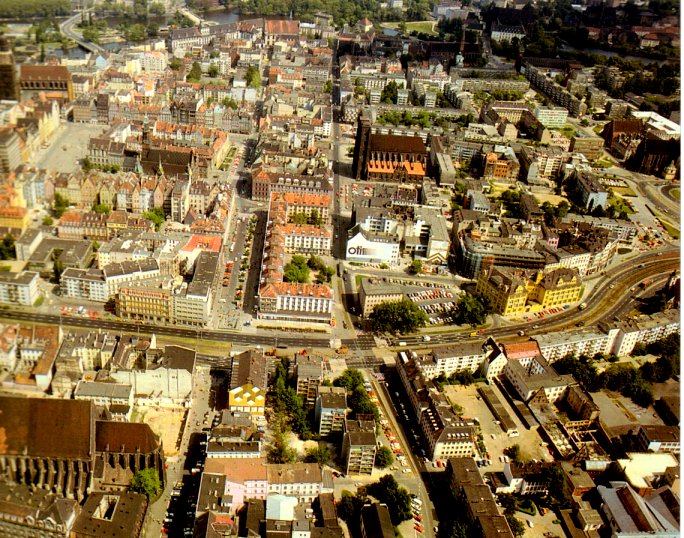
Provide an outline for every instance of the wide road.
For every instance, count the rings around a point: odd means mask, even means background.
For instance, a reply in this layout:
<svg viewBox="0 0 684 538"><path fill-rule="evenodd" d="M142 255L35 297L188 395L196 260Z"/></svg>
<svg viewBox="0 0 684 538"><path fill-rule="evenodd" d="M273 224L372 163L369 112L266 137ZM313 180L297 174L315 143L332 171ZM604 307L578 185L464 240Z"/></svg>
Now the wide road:
<svg viewBox="0 0 684 538"><path fill-rule="evenodd" d="M633 301L633 296L625 291L646 279L669 273L680 268L679 250L660 255L652 254L643 255L608 271L602 284L594 289L586 299L587 307L581 311L575 309L551 318L485 330L476 338L470 338L467 333L454 331L451 327L447 332L433 335L429 347L468 341L479 341L488 336L500 338L515 335L521 329L529 332L534 324L538 325L537 332L557 330L582 321L588 324L604 319L612 319L614 308L623 308L625 301ZM102 329L119 332L162 335L183 338L228 342L238 346L257 346L272 347L280 345L299 347L329 348L331 337L306 333L290 336L221 331L198 328L157 325L124 321L115 321L39 313L28 310L4 308L0 310L0 319L13 322L39 323L86 329ZM372 335L363 335L356 338L343 339L343 344L353 349L370 350L374 345ZM400 338L409 346L426 346L419 334ZM398 339L391 343L398 346Z"/></svg>

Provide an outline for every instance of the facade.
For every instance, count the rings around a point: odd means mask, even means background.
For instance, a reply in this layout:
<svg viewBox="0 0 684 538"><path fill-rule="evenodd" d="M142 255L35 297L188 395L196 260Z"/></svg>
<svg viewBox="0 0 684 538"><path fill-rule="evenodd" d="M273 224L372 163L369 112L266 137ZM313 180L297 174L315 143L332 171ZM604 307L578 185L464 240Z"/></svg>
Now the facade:
<svg viewBox="0 0 684 538"><path fill-rule="evenodd" d="M38 287L39 275L37 272L28 271L19 273L0 273L0 303L9 304L16 304L24 306L33 306L39 298L40 294Z"/></svg>
<svg viewBox="0 0 684 538"><path fill-rule="evenodd" d="M342 458L346 474L364 474L371 475L373 470L376 451L377 449L375 431L375 420L353 420L345 419L344 424L344 430L342 450Z"/></svg>
<svg viewBox="0 0 684 538"><path fill-rule="evenodd" d="M334 432L342 432L344 429L344 424L347 412L346 391L345 387L327 387L319 385L315 408L315 422L318 426L318 433L323 437L329 435Z"/></svg>
<svg viewBox="0 0 684 538"><path fill-rule="evenodd" d="M312 356L300 353L295 355L294 368L295 386L297 393L306 407L311 408L315 406L319 387L323 379L323 373L322 358L318 356Z"/></svg>
<svg viewBox="0 0 684 538"><path fill-rule="evenodd" d="M315 463L295 463L293 464L271 464L267 466L268 494L279 494L294 497L301 503L310 503L320 494L323 484L322 472L320 466Z"/></svg>
<svg viewBox="0 0 684 538"><path fill-rule="evenodd" d="M498 266L491 266L481 271L478 278L477 291L489 299L495 312L505 316L518 315L527 312L571 304L579 300L582 289L582 282L577 269L561 268L544 272L540 271L535 273L522 271Z"/></svg>
<svg viewBox="0 0 684 538"><path fill-rule="evenodd" d="M523 401L527 402L539 391L543 392L548 402L553 403L562 398L569 386L576 384L572 375L559 375L540 354L533 357L523 357L515 359L509 358L503 370L503 374Z"/></svg>
<svg viewBox="0 0 684 538"><path fill-rule="evenodd" d="M14 130L8 129L0 131L0 171L6 174L14 170L23 163L23 160L21 152L21 141L19 136Z"/></svg>
<svg viewBox="0 0 684 538"><path fill-rule="evenodd" d="M42 91L53 93L60 93L66 100L70 101L74 100L74 94L72 78L71 74L66 66L54 65L36 65L22 64L20 67L20 74L19 78L22 95L29 97L34 93Z"/></svg>
<svg viewBox="0 0 684 538"><path fill-rule="evenodd" d="M399 236L393 233L378 232L366 230L358 224L348 230L345 259L351 262L370 263L382 263L393 264L398 263L400 254L400 245Z"/></svg>
<svg viewBox="0 0 684 538"><path fill-rule="evenodd" d="M582 172L577 172L574 178L580 194L582 202L585 208L590 211L600 206L605 210L608 206L608 192L601 184L596 177L591 174Z"/></svg>
<svg viewBox="0 0 684 538"><path fill-rule="evenodd" d="M436 348L429 354L416 362L419 369L426 379L432 379L441 375L448 377L455 373L467 371L473 373L477 370L484 361L486 352L480 344L461 343Z"/></svg>
<svg viewBox="0 0 684 538"><path fill-rule="evenodd" d="M370 278L362 278L359 290L359 300L362 317L368 317L376 306L384 302L396 302L401 300L404 296L403 288L397 284L385 282Z"/></svg>
<svg viewBox="0 0 684 538"><path fill-rule="evenodd" d="M260 422L264 420L265 406L265 394L263 390L250 384L247 384L242 386L236 387L230 390L228 396L228 407L231 412L241 412L250 414L256 422Z"/></svg>
<svg viewBox="0 0 684 538"><path fill-rule="evenodd" d="M0 535L9 537L26 538L38 537L43 538L70 538L73 526L79 512L78 502L73 499L68 499L39 489L35 490L24 485L10 485L2 483L0 487L0 491L3 501L0 505Z"/></svg>
<svg viewBox="0 0 684 538"><path fill-rule="evenodd" d="M0 100L11 100L20 101L20 90L15 59L12 50L11 45L4 35L0 41Z"/></svg>
<svg viewBox="0 0 684 538"><path fill-rule="evenodd" d="M679 428L675 426L645 425L641 425L638 429L636 435L636 442L641 451L658 453L663 452L669 452L678 455L681 451Z"/></svg>

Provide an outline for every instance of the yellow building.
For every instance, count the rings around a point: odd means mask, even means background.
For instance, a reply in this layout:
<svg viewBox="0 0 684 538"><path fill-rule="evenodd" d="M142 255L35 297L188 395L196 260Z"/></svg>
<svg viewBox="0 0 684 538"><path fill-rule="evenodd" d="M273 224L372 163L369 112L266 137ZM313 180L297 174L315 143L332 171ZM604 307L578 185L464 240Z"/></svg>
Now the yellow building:
<svg viewBox="0 0 684 538"><path fill-rule="evenodd" d="M26 208L22 207L10 206L12 207L0 207L0 227L4 227L21 229L23 231L27 228L29 220L29 215Z"/></svg>
<svg viewBox="0 0 684 538"><path fill-rule="evenodd" d="M265 409L265 394L263 390L248 383L234 388L229 391L229 410L232 412L243 412L251 414L257 420L264 417Z"/></svg>
<svg viewBox="0 0 684 538"><path fill-rule="evenodd" d="M476 291L490 300L494 312L504 316L512 316L573 303L580 299L582 288L582 284L578 271L573 268L560 268L552 270L545 274L541 271L532 272L496 266L492 266L483 269L479 275Z"/></svg>

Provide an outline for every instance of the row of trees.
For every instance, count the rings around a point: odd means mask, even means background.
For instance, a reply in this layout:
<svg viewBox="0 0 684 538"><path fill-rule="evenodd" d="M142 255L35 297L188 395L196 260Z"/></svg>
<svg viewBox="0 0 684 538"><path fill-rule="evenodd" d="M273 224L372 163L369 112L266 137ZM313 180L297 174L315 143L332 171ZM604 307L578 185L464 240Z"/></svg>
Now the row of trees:
<svg viewBox="0 0 684 538"><path fill-rule="evenodd" d="M369 320L373 329L378 332L393 333L405 333L412 332L426 325L428 320L427 315L413 302L406 298L399 301L384 302L376 305L369 316Z"/></svg>
<svg viewBox="0 0 684 538"><path fill-rule="evenodd" d="M379 420L379 412L377 407L371 400L364 386L364 379L362 374L359 370L353 369L346 369L343 374L334 381L334 386L343 387L347 390L347 404L351 411L350 417L354 418L360 415L372 415L376 421Z"/></svg>
<svg viewBox="0 0 684 538"><path fill-rule="evenodd" d="M71 14L71 4L69 0L34 0L18 3L11 0L0 0L0 18L25 19L37 17L46 18L52 18L60 16L65 16Z"/></svg>
<svg viewBox="0 0 684 538"><path fill-rule="evenodd" d="M636 354L651 353L661 355L655 362L647 362L637 369L631 363L620 363L612 364L599 375L595 363L595 359L605 358L601 356L593 358L581 354L578 359L573 355L569 355L555 362L554 369L560 374L571 374L588 392L596 392L604 388L619 392L625 396L631 398L638 406L647 407L653 403L653 394L651 382L663 382L680 373L679 351L680 352L678 335L674 334L652 344L635 346ZM616 356L608 359L617 360Z"/></svg>
<svg viewBox="0 0 684 538"><path fill-rule="evenodd" d="M345 490L342 494L342 498L338 507L338 516L351 526L359 524L362 507L370 502L368 494L387 506L392 524L396 526L403 522L412 518L411 501L410 495L406 489L399 485L394 477L388 474L381 477L377 482L371 484L366 488L358 487L356 496Z"/></svg>

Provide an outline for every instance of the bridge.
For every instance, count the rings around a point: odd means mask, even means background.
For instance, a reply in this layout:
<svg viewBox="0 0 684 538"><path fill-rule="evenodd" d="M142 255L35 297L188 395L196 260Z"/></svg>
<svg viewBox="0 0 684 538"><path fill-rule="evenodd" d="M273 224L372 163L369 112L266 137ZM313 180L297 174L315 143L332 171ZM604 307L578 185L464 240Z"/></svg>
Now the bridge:
<svg viewBox="0 0 684 538"><path fill-rule="evenodd" d="M82 12L79 12L60 24L60 32L70 39L77 43L82 48L94 54L101 54L105 53L105 49L99 45L90 41L85 40L82 35L75 32L74 28L81 19L83 14L89 13L87 9Z"/></svg>

